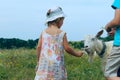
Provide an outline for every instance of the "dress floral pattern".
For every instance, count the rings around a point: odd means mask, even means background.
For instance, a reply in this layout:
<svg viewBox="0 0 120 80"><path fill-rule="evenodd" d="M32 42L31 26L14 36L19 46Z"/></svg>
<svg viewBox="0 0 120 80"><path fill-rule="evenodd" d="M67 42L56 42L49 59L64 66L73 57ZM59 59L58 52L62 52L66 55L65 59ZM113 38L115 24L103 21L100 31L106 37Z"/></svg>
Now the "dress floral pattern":
<svg viewBox="0 0 120 80"><path fill-rule="evenodd" d="M65 33L65 32L62 31L61 33L55 35L51 35L47 33L44 31L43 30L42 37L42 47L40 56L38 69L36 73L35 79L33 80L67 80L67 75L64 65L64 54L63 41L63 37Z"/></svg>

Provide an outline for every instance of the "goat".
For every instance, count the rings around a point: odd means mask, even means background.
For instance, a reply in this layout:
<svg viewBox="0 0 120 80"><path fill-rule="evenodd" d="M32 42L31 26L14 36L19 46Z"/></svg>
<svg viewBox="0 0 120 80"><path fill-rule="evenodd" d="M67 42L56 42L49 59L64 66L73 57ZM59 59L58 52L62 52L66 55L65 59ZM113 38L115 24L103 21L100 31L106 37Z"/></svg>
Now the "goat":
<svg viewBox="0 0 120 80"><path fill-rule="evenodd" d="M90 35L86 36L84 42L84 48L87 53L88 53L89 59L88 61L91 62L93 61L93 57L95 54L95 53L101 58L107 58L107 57L109 54L112 48L113 42L114 41L103 42L103 41L98 39L99 36L100 38L100 36L103 32L103 30L102 30L98 32L96 36Z"/></svg>
<svg viewBox="0 0 120 80"><path fill-rule="evenodd" d="M99 36L100 38L101 34L102 36L103 30L102 30L98 32L96 36L93 36L89 35L85 38L84 43L84 49L87 53L89 57L88 61L91 62L93 61L93 56L94 58L95 53L101 58L102 62L101 67L102 65L102 71L104 72L105 67L107 59L108 56L111 50L113 45L113 41L111 41L103 42L103 41L98 39ZM120 67L117 74L118 74L119 77L120 75Z"/></svg>

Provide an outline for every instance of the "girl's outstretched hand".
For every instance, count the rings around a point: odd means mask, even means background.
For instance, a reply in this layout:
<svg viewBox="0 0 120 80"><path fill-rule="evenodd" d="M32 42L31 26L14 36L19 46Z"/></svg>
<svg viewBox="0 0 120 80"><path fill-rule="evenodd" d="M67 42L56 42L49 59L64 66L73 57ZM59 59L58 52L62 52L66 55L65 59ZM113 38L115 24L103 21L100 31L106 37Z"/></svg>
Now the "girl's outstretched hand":
<svg viewBox="0 0 120 80"><path fill-rule="evenodd" d="M83 55L84 51L80 50L77 52L79 58L80 57Z"/></svg>

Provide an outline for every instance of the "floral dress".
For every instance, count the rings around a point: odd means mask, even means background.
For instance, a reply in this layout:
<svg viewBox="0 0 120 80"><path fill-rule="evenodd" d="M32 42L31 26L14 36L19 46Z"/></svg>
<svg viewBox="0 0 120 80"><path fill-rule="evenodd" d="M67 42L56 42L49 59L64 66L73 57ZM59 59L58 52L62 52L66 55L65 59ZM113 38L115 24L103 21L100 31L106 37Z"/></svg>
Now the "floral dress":
<svg viewBox="0 0 120 80"><path fill-rule="evenodd" d="M64 64L64 54L63 41L63 37L65 33L65 32L62 31L62 32L56 35L51 35L47 33L44 30L42 33L42 47L40 55L38 70L37 69L36 75L34 80L67 80L67 76Z"/></svg>

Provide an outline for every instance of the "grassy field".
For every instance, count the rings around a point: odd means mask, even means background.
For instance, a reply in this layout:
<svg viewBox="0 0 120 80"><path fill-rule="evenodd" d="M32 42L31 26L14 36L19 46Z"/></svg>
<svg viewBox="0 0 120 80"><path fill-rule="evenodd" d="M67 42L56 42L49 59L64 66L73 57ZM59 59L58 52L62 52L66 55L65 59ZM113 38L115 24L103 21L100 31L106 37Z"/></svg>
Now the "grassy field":
<svg viewBox="0 0 120 80"><path fill-rule="evenodd" d="M0 80L34 80L35 72L34 67L35 69L36 63L36 51L33 49L13 49L9 50L5 49L6 50L1 50L0 55ZM76 57L70 55L65 53L65 63L67 71L68 76L68 80L105 80L103 76L103 73L101 72L100 59L97 57L95 58L93 63L88 63L88 56L86 55L84 55L81 57L80 58Z"/></svg>

